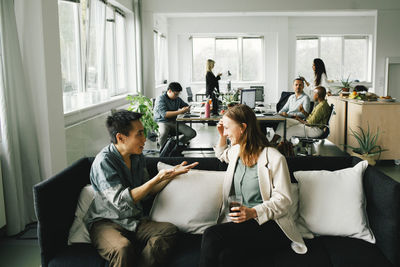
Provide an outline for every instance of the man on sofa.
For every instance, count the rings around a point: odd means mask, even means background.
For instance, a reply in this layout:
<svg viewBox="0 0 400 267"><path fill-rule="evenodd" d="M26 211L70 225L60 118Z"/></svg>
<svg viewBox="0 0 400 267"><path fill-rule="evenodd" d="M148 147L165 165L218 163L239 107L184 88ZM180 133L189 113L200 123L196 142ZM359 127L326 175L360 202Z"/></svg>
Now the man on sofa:
<svg viewBox="0 0 400 267"><path fill-rule="evenodd" d="M161 171L153 178L149 180L144 157L142 153L146 139L143 126L140 120L142 114L124 110L116 112L107 118L106 125L111 138L111 143L101 150L94 160L90 173L90 180L95 192L95 197L85 217L85 222L88 228L93 246L97 249L100 255L109 262L111 266L158 266L164 265L175 241L177 232L177 227L170 223L151 221L143 215L142 201L147 195L157 193L179 174L186 173L198 163L187 165L183 162L171 169Z"/></svg>

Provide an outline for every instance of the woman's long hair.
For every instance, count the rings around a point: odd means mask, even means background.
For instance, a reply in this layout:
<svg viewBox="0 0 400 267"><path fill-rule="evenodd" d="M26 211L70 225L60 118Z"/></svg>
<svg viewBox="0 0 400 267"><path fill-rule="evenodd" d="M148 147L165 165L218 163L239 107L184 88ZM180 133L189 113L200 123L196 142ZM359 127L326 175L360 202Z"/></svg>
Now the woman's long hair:
<svg viewBox="0 0 400 267"><path fill-rule="evenodd" d="M239 155L246 166L250 166L254 165L257 161L260 154L265 147L269 146L269 143L266 137L262 132L259 125L254 112L251 108L244 104L240 104L233 107L229 109L224 115L231 119L240 125L245 122L247 126L242 135L238 141L240 148L240 153Z"/></svg>
<svg viewBox="0 0 400 267"><path fill-rule="evenodd" d="M319 86L321 82L321 77L324 72L327 77L325 65L321 58L315 58L313 61L313 62L315 66L314 76L315 78L315 86Z"/></svg>
<svg viewBox="0 0 400 267"><path fill-rule="evenodd" d="M206 65L206 71L208 72L212 72L213 66L214 68L215 61L211 59L208 59Z"/></svg>

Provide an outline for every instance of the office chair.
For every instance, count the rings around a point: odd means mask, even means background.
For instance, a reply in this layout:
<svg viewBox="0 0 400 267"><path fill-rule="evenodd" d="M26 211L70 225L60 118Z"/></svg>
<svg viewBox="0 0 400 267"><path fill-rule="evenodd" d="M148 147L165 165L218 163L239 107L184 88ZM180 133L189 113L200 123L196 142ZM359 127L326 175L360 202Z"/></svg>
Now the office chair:
<svg viewBox="0 0 400 267"><path fill-rule="evenodd" d="M289 97L293 94L294 94L294 92L284 91L282 91L281 94L281 96L277 104L276 105L276 112L279 112L284 106L288 100Z"/></svg>
<svg viewBox="0 0 400 267"><path fill-rule="evenodd" d="M330 131L329 124L332 117L332 116L336 114L334 110L334 106L335 105L331 104L330 109L330 115L329 117L326 125L324 125L323 132L320 136L312 138L313 137L301 136L292 136L300 141L298 142L301 143L303 148L304 146L305 148L305 153L298 153L298 155L305 156L312 156L313 154L312 148L314 143L316 143L322 140L322 141L329 137ZM319 126L317 125L310 125L313 126Z"/></svg>

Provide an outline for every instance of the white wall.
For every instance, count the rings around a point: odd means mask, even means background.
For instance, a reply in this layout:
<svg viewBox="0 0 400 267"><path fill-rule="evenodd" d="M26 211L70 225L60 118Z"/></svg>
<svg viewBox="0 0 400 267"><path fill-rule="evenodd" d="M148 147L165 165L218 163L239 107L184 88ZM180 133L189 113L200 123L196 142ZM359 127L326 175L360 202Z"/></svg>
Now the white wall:
<svg viewBox="0 0 400 267"><path fill-rule="evenodd" d="M264 81L266 102L278 102L281 91L291 90L292 80L295 76L295 56L296 34L368 34L373 35L375 30L375 16L352 17L334 16L326 17L299 17L277 16L259 16L255 17L237 16L225 17L169 18L167 22L168 26L169 60L170 81L180 81L183 87L191 86L193 93L205 87L205 83L197 84L191 84L191 68L192 60L190 35L207 34L213 35L224 34L257 34L264 37L265 45L264 56L265 66ZM233 83L234 87L245 87L249 85L245 83L237 84ZM156 90L156 96L161 90ZM221 84L222 88L227 85Z"/></svg>
<svg viewBox="0 0 400 267"><path fill-rule="evenodd" d="M191 13L195 20L197 15L206 16L213 16L217 13L222 16L221 21L225 20L224 16L237 14L244 15L248 12L261 12L276 16L276 12L289 12L293 14L297 12L327 12L328 16L332 16L331 11L347 14L355 11L365 13L377 12L377 18L363 18L359 16L342 17L337 19L334 24L331 23L333 18L328 18L320 24L312 22L314 18L291 18L287 23L289 27L287 39L290 43L285 52L288 58L280 57L278 61L280 66L287 65L286 75L279 66L277 85L278 90L282 90L278 85L285 84L284 88L288 86L288 77L293 76L293 65L291 61L294 52L293 41L293 31L294 27L306 33L307 29L317 33L324 26L327 32L346 32L350 33L353 29L370 33L372 31L376 38L376 49L373 60L373 87L376 94L383 94L384 78L384 60L386 56L400 56L398 27L400 18L400 0L385 0L381 1L369 0L355 0L351 1L343 0L334 1L328 0L309 0L305 1L289 0L276 1L272 0L224 0L214 1L210 0L198 1L176 0L144 0L142 4L142 13L144 20L147 24L143 31L143 45L147 47L143 52L146 58L152 57L151 40L147 35L151 33L153 22L153 15L158 13L175 17L184 17ZM154 64L152 60L143 61L144 71L154 72ZM145 94L154 94L154 82L144 79L145 89L153 91ZM299 19L304 23L304 28L297 27L302 26L293 24ZM285 44L281 41L277 49L285 49ZM170 68L170 80L175 74ZM280 33L277 38L285 38ZM174 41L169 41L169 46L173 45ZM179 48L169 47L169 51ZM229 32L235 31L232 26ZM213 31L216 24L212 24ZM375 20L378 25L373 25ZM371 31L371 27L377 28ZM155 75L150 73L145 75ZM171 56L170 61L174 59Z"/></svg>
<svg viewBox="0 0 400 267"><path fill-rule="evenodd" d="M375 24L376 16L330 16L328 17L289 17L289 48L288 52L289 58L289 70L288 68L289 75L288 86L291 87L291 80L298 76L295 72L295 63L296 41L296 35L329 34L333 35L338 34L361 34L375 36ZM310 70L312 65L312 59L310 59ZM312 77L305 77L309 80ZM328 80L329 78L329 72L328 74Z"/></svg>
<svg viewBox="0 0 400 267"><path fill-rule="evenodd" d="M191 84L192 55L191 40L188 38L193 34L215 34L215 35L228 33L232 35L251 34L263 36L265 41L264 50L265 74L264 72L265 82L261 84L264 85L267 99L278 97L277 92L277 88L283 88L285 85L281 82L287 80L287 17L224 17L222 18L214 17L208 18L172 18L168 19L169 68L169 74L170 81L179 81L183 87L191 86L194 93L200 89L205 87L205 82L200 84ZM232 87L245 87L249 84L243 83L237 84L233 82ZM220 83L220 87L223 88L227 85Z"/></svg>
<svg viewBox="0 0 400 267"><path fill-rule="evenodd" d="M385 61L385 57L399 57L400 55L400 10L381 10L383 11L378 11L377 24L376 56L375 84L376 89L379 94L384 94Z"/></svg>

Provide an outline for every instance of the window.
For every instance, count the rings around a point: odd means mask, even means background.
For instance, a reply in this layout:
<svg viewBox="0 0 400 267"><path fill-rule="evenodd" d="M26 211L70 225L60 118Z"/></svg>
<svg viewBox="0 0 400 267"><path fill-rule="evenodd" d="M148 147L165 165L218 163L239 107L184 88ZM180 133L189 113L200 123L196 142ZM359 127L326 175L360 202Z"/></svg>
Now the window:
<svg viewBox="0 0 400 267"><path fill-rule="evenodd" d="M60 1L59 4L60 39L61 59L62 80L64 93L75 94L82 91L82 79L81 75L82 71L82 67L80 42L80 34L81 22L79 14L79 3L64 1Z"/></svg>
<svg viewBox="0 0 400 267"><path fill-rule="evenodd" d="M154 42L154 55L155 77L155 84L158 85L164 84L167 79L168 73L168 61L167 57L168 53L167 46L167 39L165 35L155 30L154 30L153 34Z"/></svg>
<svg viewBox="0 0 400 267"><path fill-rule="evenodd" d="M363 82L371 82L372 73L371 42L369 36L312 36L308 37L297 37L296 48L296 73L307 78L305 79L312 79L314 75L312 69L312 59L319 57L324 61L327 73L328 79L338 81L350 77L350 80L357 80Z"/></svg>
<svg viewBox="0 0 400 267"><path fill-rule="evenodd" d="M192 37L192 82L205 82L206 64L207 59L214 59L216 62L215 67L213 71L215 74L219 73L223 73L222 80L228 80L227 71L229 70L232 75L228 78L233 81L262 81L263 77L263 37Z"/></svg>
<svg viewBox="0 0 400 267"><path fill-rule="evenodd" d="M90 106L99 103L107 101L112 97L126 93L128 90L127 77L127 39L126 20L124 12L102 0L89 0L90 6L87 6L87 0L59 0L58 4L59 10L60 41L61 57L61 63L64 97L64 113ZM130 49L135 49L134 44L129 44Z"/></svg>

